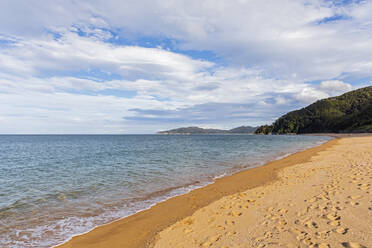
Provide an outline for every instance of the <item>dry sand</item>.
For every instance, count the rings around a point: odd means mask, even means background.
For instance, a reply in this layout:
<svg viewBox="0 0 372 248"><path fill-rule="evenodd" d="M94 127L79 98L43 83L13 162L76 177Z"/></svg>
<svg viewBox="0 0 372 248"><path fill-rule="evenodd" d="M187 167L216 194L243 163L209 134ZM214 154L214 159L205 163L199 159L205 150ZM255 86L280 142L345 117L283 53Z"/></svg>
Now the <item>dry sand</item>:
<svg viewBox="0 0 372 248"><path fill-rule="evenodd" d="M277 180L268 185L258 187L228 196L200 209L190 216L172 225L158 234L156 241L151 245L155 248L168 248L219 247L223 248L256 247L372 247L372 137L355 137L339 139L336 144L312 157L310 161L282 169Z"/></svg>
<svg viewBox="0 0 372 248"><path fill-rule="evenodd" d="M215 183L181 196L172 198L149 209L110 224L99 227L85 234L76 237L59 247L65 248L96 247L108 247L135 248L139 247L166 248L221 247L229 248L242 247L372 247L372 137L354 137L334 140L322 145L261 166L219 179Z"/></svg>

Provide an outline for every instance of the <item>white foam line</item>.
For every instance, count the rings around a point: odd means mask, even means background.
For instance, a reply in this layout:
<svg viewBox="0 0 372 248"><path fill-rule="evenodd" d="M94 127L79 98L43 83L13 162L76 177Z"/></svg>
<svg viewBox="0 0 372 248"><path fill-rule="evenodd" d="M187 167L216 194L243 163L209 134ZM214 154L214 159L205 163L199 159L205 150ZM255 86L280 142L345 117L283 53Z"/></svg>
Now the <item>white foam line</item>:
<svg viewBox="0 0 372 248"><path fill-rule="evenodd" d="M182 193L169 196L167 196L163 199L159 201L157 201L151 204L147 207L141 209L132 213L119 218L110 222L100 225L98 225L84 232L77 234L75 234L61 243L57 244L51 247L56 247L61 245L71 240L72 238L83 235L99 227L109 225L113 223L121 220L128 217L136 214L143 211L147 210L156 205L160 203L168 200L175 197L187 194L193 190L200 188L202 188L210 184L214 183L214 181L210 181L202 184L200 186L192 185L185 188L185 192ZM175 192L177 190L176 188Z"/></svg>
<svg viewBox="0 0 372 248"><path fill-rule="evenodd" d="M166 196L163 200L158 201L151 204L149 206L134 212L134 213L126 215L110 222L100 225L98 225L92 228L87 231L77 234L73 235L72 236L61 243L56 245L52 246L53 248L61 245L71 240L72 238L83 235L99 227L109 225L113 223L121 220L128 217L149 209L154 206L160 203L168 200L174 197L184 195L196 189L202 188L210 184L214 183L216 179L232 175L239 172L251 169L257 167L261 166L271 161L276 161L282 159L298 152L299 152L312 148L319 146L335 138L328 136L323 136L325 137L329 137L332 139L321 141L315 142L314 144L310 146L305 148L305 147L291 153L287 153L283 155L281 155L272 160L269 160L263 161L256 166L252 167L247 167L237 171L229 173L225 172L220 175L213 177L212 181L208 181L203 183L199 186L193 185L187 186L189 187L184 188L186 191L182 193L170 196Z"/></svg>

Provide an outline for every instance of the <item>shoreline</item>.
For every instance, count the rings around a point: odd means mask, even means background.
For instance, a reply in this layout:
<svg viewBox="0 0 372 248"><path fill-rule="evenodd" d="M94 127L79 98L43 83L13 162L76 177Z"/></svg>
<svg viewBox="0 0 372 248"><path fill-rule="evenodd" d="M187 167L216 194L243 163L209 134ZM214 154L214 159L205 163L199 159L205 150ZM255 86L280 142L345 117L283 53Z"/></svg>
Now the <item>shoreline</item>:
<svg viewBox="0 0 372 248"><path fill-rule="evenodd" d="M321 136L329 136L335 138L322 144L276 159L257 167L247 168L241 171L215 179L215 181L199 188L193 189L187 193L172 197L151 206L132 215L127 216L112 222L97 227L87 232L75 236L64 243L54 246L59 248L76 247L148 247L153 241L158 233L167 227L186 217L191 215L196 211L223 197L249 189L268 184L276 180L278 172L283 168L294 165L298 163L304 163L319 152L325 150L335 144L340 137L327 134Z"/></svg>
<svg viewBox="0 0 372 248"><path fill-rule="evenodd" d="M333 247L356 248L363 248L372 247L372 218L371 214L372 176L372 136L364 137L357 136L335 140L333 145L313 156L308 161L281 168L278 172L278 178L270 183L224 197L196 211L191 215L171 225L157 234L155 240L151 244L150 248L204 248L208 247L223 248L269 247L282 248L329 248Z"/></svg>

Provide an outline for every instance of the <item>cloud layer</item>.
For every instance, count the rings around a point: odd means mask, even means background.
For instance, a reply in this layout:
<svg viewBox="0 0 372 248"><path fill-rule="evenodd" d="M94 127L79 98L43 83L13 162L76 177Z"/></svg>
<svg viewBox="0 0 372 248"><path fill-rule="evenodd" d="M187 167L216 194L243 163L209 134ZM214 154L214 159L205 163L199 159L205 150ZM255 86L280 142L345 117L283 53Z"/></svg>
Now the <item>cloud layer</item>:
<svg viewBox="0 0 372 248"><path fill-rule="evenodd" d="M226 128L246 124L255 125L272 122L275 118L286 112L303 106L319 99L340 94L355 88L371 84L372 72L372 17L368 14L372 9L372 3L368 1L350 1L346 4L329 1L180 1L92 1L85 3L74 1L38 1L34 3L18 0L0 2L0 133L146 133L184 125L206 125Z"/></svg>

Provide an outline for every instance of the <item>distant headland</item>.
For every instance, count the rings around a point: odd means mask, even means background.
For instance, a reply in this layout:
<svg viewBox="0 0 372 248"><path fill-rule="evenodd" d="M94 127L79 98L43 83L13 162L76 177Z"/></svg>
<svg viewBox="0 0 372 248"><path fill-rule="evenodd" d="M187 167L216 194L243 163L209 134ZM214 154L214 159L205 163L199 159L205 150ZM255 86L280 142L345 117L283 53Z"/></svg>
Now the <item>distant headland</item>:
<svg viewBox="0 0 372 248"><path fill-rule="evenodd" d="M161 131L157 133L160 134L185 134L183 135L192 134L252 134L256 131L257 127L246 126L242 126L228 130L216 129L202 128L194 126L190 126L192 127L183 127L175 129L165 131Z"/></svg>
<svg viewBox="0 0 372 248"><path fill-rule="evenodd" d="M321 100L299 110L292 111L280 117L272 125L265 125L258 127L246 126L242 126L228 130L205 128L201 128L196 126L184 127L158 132L158 134L248 134L295 134L318 133L372 133L372 86L363 88L348 92L342 95Z"/></svg>

